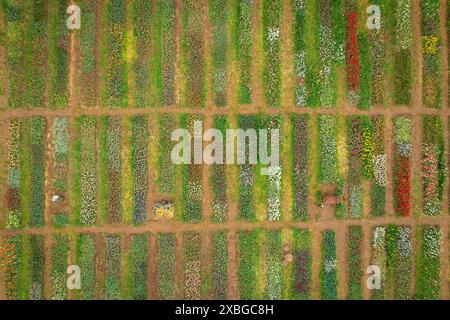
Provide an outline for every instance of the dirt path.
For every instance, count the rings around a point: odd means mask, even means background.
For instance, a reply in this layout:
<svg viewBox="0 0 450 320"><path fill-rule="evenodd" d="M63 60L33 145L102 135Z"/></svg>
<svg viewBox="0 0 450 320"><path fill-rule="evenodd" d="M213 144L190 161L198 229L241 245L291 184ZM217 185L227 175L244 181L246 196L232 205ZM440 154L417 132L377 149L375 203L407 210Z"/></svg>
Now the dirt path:
<svg viewBox="0 0 450 320"><path fill-rule="evenodd" d="M80 81L79 83L80 75L80 58L79 43L77 33L80 31L72 31L70 35L69 71L68 80L68 89L69 105L68 103L70 109L75 109L80 107Z"/></svg>

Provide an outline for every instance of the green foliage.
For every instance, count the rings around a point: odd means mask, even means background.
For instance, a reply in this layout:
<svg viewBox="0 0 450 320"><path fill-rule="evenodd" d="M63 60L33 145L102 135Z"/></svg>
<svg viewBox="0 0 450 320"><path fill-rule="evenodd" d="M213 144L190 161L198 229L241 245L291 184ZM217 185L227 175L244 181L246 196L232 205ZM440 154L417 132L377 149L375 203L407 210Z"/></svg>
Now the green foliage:
<svg viewBox="0 0 450 320"><path fill-rule="evenodd" d="M212 291L213 299L219 300L223 300L227 298L227 272L228 250L228 244L227 233L223 231L213 233L213 256L214 258L212 276Z"/></svg>
<svg viewBox="0 0 450 320"><path fill-rule="evenodd" d="M69 243L69 239L67 235L56 234L54 237L54 244L51 250L51 272L52 294L52 300L63 300L67 299L67 271L68 261Z"/></svg>
<svg viewBox="0 0 450 320"><path fill-rule="evenodd" d="M243 231L238 234L238 248L239 252L238 255L238 288L240 299L245 300L254 299L256 291L256 266L258 259L257 249L255 251L255 246L259 232L254 230L252 231Z"/></svg>
<svg viewBox="0 0 450 320"><path fill-rule="evenodd" d="M321 298L325 300L333 300L337 299L337 268L336 245L335 232L327 230L322 233L323 238L322 247L322 262L320 272L320 288Z"/></svg>
<svg viewBox="0 0 450 320"><path fill-rule="evenodd" d="M319 117L319 123L320 145L320 181L323 183L336 183L339 177L338 173L337 162L337 122L334 116L323 115Z"/></svg>
<svg viewBox="0 0 450 320"><path fill-rule="evenodd" d="M121 296L120 290L121 268L121 257L120 236L114 235L106 235L104 240L105 240L105 282L104 295L105 293L105 299L110 300L119 300Z"/></svg>
<svg viewBox="0 0 450 320"><path fill-rule="evenodd" d="M176 242L176 238L175 234L158 234L157 237L158 246L159 250L158 255L158 280L159 298L163 300L170 300L175 298L176 291L175 280L175 264Z"/></svg>
<svg viewBox="0 0 450 320"><path fill-rule="evenodd" d="M146 234L142 234L138 235L134 235L131 239L130 261L131 269L131 278L129 283L131 294L131 298L134 300L145 300L148 298L147 287L147 273L148 247L148 242L149 236Z"/></svg>
<svg viewBox="0 0 450 320"><path fill-rule="evenodd" d="M82 284L80 292L80 298L84 300L93 300L96 289L96 264L95 266L96 258L96 253L95 240L94 235L90 234L80 234L77 239L77 263L79 264L81 272L81 282Z"/></svg>
<svg viewBox="0 0 450 320"><path fill-rule="evenodd" d="M362 230L360 226L350 226L348 230L348 272L349 279L348 280L348 294L347 298L350 300L362 300L362 283L363 279L362 272L362 259L361 255L362 251Z"/></svg>
<svg viewBox="0 0 450 320"><path fill-rule="evenodd" d="M240 104L250 104L252 101L251 74L252 62L252 48L253 44L252 25L252 16L254 8L253 1L251 0L233 0L237 9L238 15L235 28L236 32L234 36L240 70L240 79L239 100Z"/></svg>

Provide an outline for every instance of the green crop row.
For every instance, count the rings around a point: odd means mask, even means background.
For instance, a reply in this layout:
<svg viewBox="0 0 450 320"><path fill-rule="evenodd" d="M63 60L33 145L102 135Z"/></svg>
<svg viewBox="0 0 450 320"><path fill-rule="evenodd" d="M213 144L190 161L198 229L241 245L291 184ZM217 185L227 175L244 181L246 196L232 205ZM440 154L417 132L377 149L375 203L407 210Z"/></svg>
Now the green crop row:
<svg viewBox="0 0 450 320"><path fill-rule="evenodd" d="M53 238L54 242L53 246L51 250L51 274L52 296L52 300L66 300L68 292L67 291L67 273L68 261L69 243L69 239L67 235L56 234Z"/></svg>
<svg viewBox="0 0 450 320"><path fill-rule="evenodd" d="M163 114L158 118L159 132L159 137L158 178L156 181L160 193L170 195L175 195L175 176L176 172L175 167L171 161L171 154L174 144L171 140L171 134L176 128L177 124L177 120L174 115L168 114Z"/></svg>
<svg viewBox="0 0 450 320"><path fill-rule="evenodd" d="M77 238L77 251L76 259L77 263L80 267L81 273L81 289L79 293L79 298L85 300L93 300L95 296L96 288L96 252L95 239L94 235L88 234L80 234Z"/></svg>
<svg viewBox="0 0 450 320"><path fill-rule="evenodd" d="M254 165L248 163L248 156L245 162L248 164L239 164L239 218L246 220L255 220L254 203L254 191L255 171ZM238 121L239 127L243 130L253 129L257 129L259 125L259 121L257 116L239 116ZM245 145L245 151L248 147L248 143L246 138Z"/></svg>
<svg viewBox="0 0 450 320"><path fill-rule="evenodd" d="M202 295L201 290L202 285L201 272L201 260L200 262L201 254L201 238L199 233L193 232L188 232L183 235L184 257L183 267L184 279L184 299L189 300L200 300Z"/></svg>
<svg viewBox="0 0 450 320"><path fill-rule="evenodd" d="M385 214L386 196L387 175L386 166L386 162L387 158L385 152L385 121L383 116L375 116L372 118L373 130L373 141L375 142L374 151L375 158L373 162L373 169L374 181L371 190L371 214L374 216L381 216Z"/></svg>
<svg viewBox="0 0 450 320"><path fill-rule="evenodd" d="M226 94L227 94L228 72L227 68L228 38L227 28L229 12L228 11L228 0L208 0L209 8L209 15L212 26L213 42L212 54L213 82L212 84L214 93L214 101L216 105L221 107L226 105L227 101Z"/></svg>
<svg viewBox="0 0 450 320"><path fill-rule="evenodd" d="M134 195L134 199L133 220L135 224L143 223L147 217L147 205L148 177L148 121L146 117L142 116L137 116L132 118L132 129L133 133L132 138L132 163L133 173Z"/></svg>
<svg viewBox="0 0 450 320"><path fill-rule="evenodd" d="M148 285L147 270L148 263L147 263L149 252L148 246L149 236L146 234L140 234L138 235L133 235L131 239L131 248L129 257L130 269L129 290L131 293L131 299L136 300L145 300L148 298L147 285Z"/></svg>
<svg viewBox="0 0 450 320"><path fill-rule="evenodd" d="M257 278L256 270L257 272L258 253L255 249L255 245L260 233L257 229L252 231L243 231L238 234L238 271L237 275L238 279L238 290L240 299L245 300L249 300L254 298L256 294L256 284Z"/></svg>
<svg viewBox="0 0 450 320"><path fill-rule="evenodd" d="M322 233L322 260L320 272L320 295L322 299L327 300L333 300L337 299L337 268L336 245L336 236L334 231L327 230Z"/></svg>
<svg viewBox="0 0 450 320"><path fill-rule="evenodd" d="M150 75L151 77L150 68L150 59L151 53L150 49L151 41L151 19L148 18L151 16L151 11L154 4L143 0L134 0L133 5L133 33L134 37L136 57L134 63L134 75L136 87L136 107L146 107L150 106Z"/></svg>
<svg viewBox="0 0 450 320"><path fill-rule="evenodd" d="M98 38L98 34L96 29L97 21L99 18L96 12L98 3L87 0L83 0L80 5L80 7L82 14L82 27L78 34L79 38L81 73L81 85L82 105L87 108L95 107L97 103L97 92L96 73L98 69L98 62L95 57L96 51L96 46Z"/></svg>
<svg viewBox="0 0 450 320"><path fill-rule="evenodd" d="M423 130L422 161L422 172L423 194L424 201L423 206L424 213L428 215L440 215L442 208L442 202L444 191L446 166L445 163L445 149L444 128L442 120L437 116L423 116Z"/></svg>
<svg viewBox="0 0 450 320"><path fill-rule="evenodd" d="M293 260L292 265L292 279L288 295L289 299L307 300L311 298L311 280L312 264L311 241L311 234L309 230L305 229L292 229L291 252Z"/></svg>
<svg viewBox="0 0 450 320"><path fill-rule="evenodd" d="M70 31L66 25L66 11L69 5L69 0L62 0L60 1L52 1L50 9L49 16L53 18L48 29L49 31L49 60L51 76L49 102L51 107L59 109L67 107L69 98L68 95L68 87L70 40Z"/></svg>
<svg viewBox="0 0 450 320"><path fill-rule="evenodd" d="M215 232L212 237L213 239L213 258L212 281L212 299L222 300L227 298L228 291L227 288L228 273L227 269L228 263L227 264L228 256L228 244L227 233L223 231Z"/></svg>
<svg viewBox="0 0 450 320"><path fill-rule="evenodd" d="M121 279L121 247L120 243L121 239L119 235L107 235L103 238L105 242L104 271L105 278L104 289L105 300L119 300L121 297L120 283Z"/></svg>
<svg viewBox="0 0 450 320"><path fill-rule="evenodd" d="M125 54L126 50L127 35L126 20L127 8L125 0L111 0L104 9L106 14L106 22L108 29L107 45L103 54L106 74L106 79L105 90L103 97L108 107L114 109L127 107L128 103L127 93L128 89Z"/></svg>
<svg viewBox="0 0 450 320"><path fill-rule="evenodd" d="M362 230L360 226L350 226L348 229L348 255L347 259L348 263L348 291L347 298L350 300L362 300L362 281L363 277L362 270L362 245L363 239Z"/></svg>
<svg viewBox="0 0 450 320"><path fill-rule="evenodd" d="M281 76L280 63L280 41L281 33L280 29L282 6L282 0L265 0L263 3L263 22L263 46L265 54L265 64L263 80L264 84L266 103L272 107L279 107L280 103Z"/></svg>
<svg viewBox="0 0 450 320"><path fill-rule="evenodd" d="M233 0L233 3L236 8L238 14L235 29L236 31L234 35L235 46L237 51L237 57L239 65L240 79L239 100L241 104L250 104L252 100L251 72L252 64L252 49L253 45L252 24L252 17L254 9L254 5L252 0Z"/></svg>
<svg viewBox="0 0 450 320"><path fill-rule="evenodd" d="M337 121L334 116L324 115L320 115L319 118L320 149L320 181L323 183L333 183L337 182L339 177L337 163Z"/></svg>
<svg viewBox="0 0 450 320"><path fill-rule="evenodd" d="M202 209L203 193L202 178L203 176L201 164L194 164L193 158L191 156L192 164L183 166L183 204L184 208L183 219L186 222L194 222L192 223L200 222L202 218ZM202 121L202 116L189 114L181 116L182 127L187 128L194 139L194 121Z"/></svg>
<svg viewBox="0 0 450 320"><path fill-rule="evenodd" d="M97 217L97 170L96 166L97 162L97 145L96 141L97 133L97 119L92 117L83 116L75 120L75 130L77 138L73 144L72 152L73 156L72 163L72 181L73 181L71 198L73 203L72 212L74 213L73 218L73 223L84 225L91 225L95 224Z"/></svg>
<svg viewBox="0 0 450 320"><path fill-rule="evenodd" d="M204 10L203 5L201 2L193 0L186 0L183 4L183 40L182 44L186 61L185 70L187 79L186 88L186 102L190 107L199 108L204 106L205 94L205 78L204 35L204 25L203 20Z"/></svg>
<svg viewBox="0 0 450 320"><path fill-rule="evenodd" d="M213 199L211 204L212 208L212 222L218 223L225 222L227 219L228 206L227 199L227 185L226 168L226 164L213 164L211 167L211 173L210 184L213 195ZM228 125L226 116L216 116L214 119L214 128L220 131L225 138L226 129ZM224 142L223 153L225 154L226 147L225 140Z"/></svg>
<svg viewBox="0 0 450 320"><path fill-rule="evenodd" d="M416 288L415 299L436 300L440 298L441 285L440 278L440 264L441 250L442 232L439 226L423 226L420 231L419 236L419 241L420 245L419 250L416 269Z"/></svg>
<svg viewBox="0 0 450 320"><path fill-rule="evenodd" d="M267 231L266 235L267 239L266 252L266 269L267 289L266 287L267 294L267 298L271 300L280 300L282 296L282 272L281 274L283 253L282 249L282 234L280 230L274 230L272 231Z"/></svg>
<svg viewBox="0 0 450 320"><path fill-rule="evenodd" d="M175 299L176 295L175 274L176 237L175 234L157 234L158 249L158 288L159 298L164 300L168 300Z"/></svg>
<svg viewBox="0 0 450 320"><path fill-rule="evenodd" d="M30 227L39 227L44 225L44 207L45 197L44 193L45 189L45 149L46 123L45 118L41 117L31 117L30 132L31 174L30 179L30 223Z"/></svg>

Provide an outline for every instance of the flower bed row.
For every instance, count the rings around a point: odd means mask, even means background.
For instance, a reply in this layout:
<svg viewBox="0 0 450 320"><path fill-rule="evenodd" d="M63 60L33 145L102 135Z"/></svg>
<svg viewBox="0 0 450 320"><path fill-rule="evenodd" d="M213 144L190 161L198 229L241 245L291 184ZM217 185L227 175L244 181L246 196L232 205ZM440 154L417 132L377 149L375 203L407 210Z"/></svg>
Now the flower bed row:
<svg viewBox="0 0 450 320"><path fill-rule="evenodd" d="M216 0L211 0L209 3L209 15L212 26L212 34L213 38L212 51L213 85L214 101L215 105L221 107L226 105L227 101L226 94L227 94L228 72L227 68L228 40L227 26L228 24L228 1Z"/></svg>
<svg viewBox="0 0 450 320"><path fill-rule="evenodd" d="M24 51L24 24L25 16L21 0L8 0L3 2L5 25L6 30L5 35L7 55L7 66L8 70L7 75L8 82L7 86L8 98L8 108L19 108L23 107L24 98L24 80L25 74L24 69L24 60L25 56Z"/></svg>
<svg viewBox="0 0 450 320"><path fill-rule="evenodd" d="M163 300L168 300L175 299L176 295L175 274L176 237L175 234L161 234L161 233L157 235L158 251L158 288L159 298Z"/></svg>
<svg viewBox="0 0 450 320"><path fill-rule="evenodd" d="M333 300L337 299L337 267L336 244L336 236L334 231L328 230L322 233L322 257L319 280L320 280L320 293L321 299L326 300Z"/></svg>
<svg viewBox="0 0 450 320"><path fill-rule="evenodd" d="M411 271L413 258L412 231L410 227L406 226L388 225L390 226L382 226L374 228L372 234L372 264L378 266L381 271L381 287L378 289L373 289L371 292L372 299L411 299L411 293L410 287L411 277Z"/></svg>
<svg viewBox="0 0 450 320"><path fill-rule="evenodd" d="M281 180L282 176L282 172L281 165L277 167L272 167L268 169L267 184L267 220L271 221L275 221L280 220L281 216L280 208ZM266 135L267 143L267 147L261 147L261 143L260 141L259 149L260 155L259 153L260 158L262 154L261 152L268 152L263 149L269 149L272 143L271 138L271 130L280 130L280 127L282 127L282 119L278 116L269 116L263 118L262 125L261 127L269 133ZM259 139L262 138L260 133Z"/></svg>
<svg viewBox="0 0 450 320"><path fill-rule="evenodd" d="M413 42L412 31L412 0L401 0L399 1L392 1L386 11L387 16L392 14L393 22L388 24L389 28L395 36L391 40L391 44L393 47L394 62L393 77L393 100L396 105L409 105L411 101L412 75L412 54L411 50Z"/></svg>
<svg viewBox="0 0 450 320"><path fill-rule="evenodd" d="M226 221L228 212L227 193L227 189L226 164L213 164L211 167L211 176L210 181L211 189L213 194L212 205L212 221L216 223L221 223ZM216 116L214 119L214 123L213 127L221 131L224 137L225 137L226 130L228 125L226 116ZM226 150L226 145L224 140L224 150Z"/></svg>
<svg viewBox="0 0 450 320"><path fill-rule="evenodd" d="M304 38L305 37L306 17L304 0L297 0L292 2L292 8L294 19L293 26L294 34L295 70L295 105L301 107L305 107L307 104L308 93L306 83L306 75L307 71L306 64L306 42Z"/></svg>
<svg viewBox="0 0 450 320"><path fill-rule="evenodd" d="M416 288L415 299L436 300L440 298L441 287L440 274L441 243L443 235L439 226L435 226L425 225L420 230L420 242L419 253L416 270Z"/></svg>
<svg viewBox="0 0 450 320"><path fill-rule="evenodd" d="M30 219L29 223L31 227L40 227L44 225L45 179L45 150L46 146L45 142L46 130L46 120L42 117L33 117L30 121L30 166L31 171L30 174L30 183L29 187L30 197Z"/></svg>
<svg viewBox="0 0 450 320"><path fill-rule="evenodd" d="M121 138L122 122L120 117L104 117L100 120L101 126L101 144L100 149L102 166L104 171L101 177L105 184L104 189L100 190L100 198L101 202L99 206L101 210L100 215L106 218L107 223L116 223L122 221L122 216L121 199L122 195L121 174L121 169L122 165L121 158Z"/></svg>
<svg viewBox="0 0 450 320"><path fill-rule="evenodd" d="M228 275L227 277L228 271L227 269L228 265L228 244L227 233L224 231L215 232L212 236L213 244L213 256L212 279L212 299L219 300L225 300L228 296L228 288L227 290Z"/></svg>
<svg viewBox="0 0 450 320"><path fill-rule="evenodd" d="M263 17L263 46L265 54L265 64L263 80L264 84L266 103L272 107L279 107L280 103L280 87L281 81L280 58L280 38L281 34L280 27L280 22L282 6L282 1L278 0L264 0L262 11Z"/></svg>
<svg viewBox="0 0 450 320"><path fill-rule="evenodd" d="M96 75L98 68L98 62L95 57L97 50L96 46L98 42L99 35L96 28L98 19L97 10L98 3L86 0L82 0L80 7L82 14L82 27L78 34L79 38L81 74L81 87L82 105L86 108L94 108L97 104L97 90Z"/></svg>
<svg viewBox="0 0 450 320"><path fill-rule="evenodd" d="M293 215L293 219L305 221L309 219L308 193L309 189L309 150L310 146L309 141L309 118L305 115L300 115L298 116L291 116L291 121L293 128L292 132L293 146L293 188L294 192Z"/></svg>
<svg viewBox="0 0 450 320"><path fill-rule="evenodd" d="M423 133L422 155L421 172L423 188L423 210L426 215L439 215L442 209L441 204L443 198L445 179L445 144L442 120L437 116L423 116Z"/></svg>
<svg viewBox="0 0 450 320"><path fill-rule="evenodd" d="M47 64L48 48L48 14L49 4L44 1L24 1L24 13L26 17L26 22L24 26L26 45L24 54L26 71L25 76L26 85L24 100L26 107L41 108L45 106L45 95L47 83L47 72L48 68Z"/></svg>
<svg viewBox="0 0 450 320"><path fill-rule="evenodd" d="M260 230L253 230L251 231L243 231L238 233L238 271L237 275L238 279L238 289L240 300L247 300L255 298L257 287L257 265L259 258L259 252L254 248L260 234Z"/></svg>
<svg viewBox="0 0 450 320"><path fill-rule="evenodd" d="M381 25L380 29L368 30L368 35L367 39L369 43L370 77L370 99L368 102L368 106L383 106L385 101L385 81L386 73L385 62L386 58L385 39L385 25L382 17L381 21ZM376 5L380 8L382 16L388 9L389 10L382 0L376 0L370 3L372 5Z"/></svg>
<svg viewBox="0 0 450 320"><path fill-rule="evenodd" d="M28 272L29 278L26 278L28 287L28 294L27 298L30 300L44 300L44 267L45 263L44 248L44 236L40 235L32 235L29 237L30 249L30 253L29 268Z"/></svg>
<svg viewBox="0 0 450 320"><path fill-rule="evenodd" d="M347 252L348 270L348 289L347 298L350 300L362 300L362 282L363 278L362 267L362 255L363 237L362 230L360 226L350 226L348 229L348 248Z"/></svg>
<svg viewBox="0 0 450 320"><path fill-rule="evenodd" d="M328 115L320 115L319 118L320 152L320 162L319 175L321 183L334 183L338 182L339 176L338 170L337 149L337 122L336 117Z"/></svg>
<svg viewBox="0 0 450 320"><path fill-rule="evenodd" d="M129 297L133 300L146 300L148 297L148 292L147 288L148 284L147 270L148 266L148 256L149 252L148 245L149 238L148 234L140 234L138 235L133 235L131 238L131 247L129 259L130 267L130 274L128 286L131 296Z"/></svg>
<svg viewBox="0 0 450 320"><path fill-rule="evenodd" d="M98 206L97 199L97 145L96 141L97 133L97 119L92 117L83 116L75 120L75 131L77 138L73 144L72 177L73 182L71 198L73 202L72 212L74 213L74 217L73 221L82 225L94 225L97 219L97 210Z"/></svg>
<svg viewBox="0 0 450 320"><path fill-rule="evenodd" d="M67 270L68 264L69 242L69 238L67 235L55 234L53 238L54 243L51 252L51 272L52 300L66 300L68 295L67 284Z"/></svg>
<svg viewBox="0 0 450 320"><path fill-rule="evenodd" d="M203 5L201 2L193 0L186 0L183 5L183 28L184 32L183 39L183 46L185 57L185 67L187 80L186 87L186 101L189 106L199 108L204 106L205 94L204 89L205 85L205 81L204 77L205 71L204 42L204 18L203 20L204 10Z"/></svg>
<svg viewBox="0 0 450 320"><path fill-rule="evenodd" d="M329 108L335 106L337 97L337 76L335 66L344 60L344 26L342 17L343 11L342 1L319 0L319 48L320 66L318 78L320 85L320 106Z"/></svg>
<svg viewBox="0 0 450 320"><path fill-rule="evenodd" d="M398 215L407 216L411 215L411 156L412 152L411 135L411 119L405 116L401 117L394 118L394 140L395 144L394 153L394 207L395 211Z"/></svg>
<svg viewBox="0 0 450 320"><path fill-rule="evenodd" d="M193 232L188 232L183 235L184 257L184 299L189 300L198 300L202 298L201 287L202 283L201 278L201 263L200 259L201 253L201 238L199 233Z"/></svg>
<svg viewBox="0 0 450 320"><path fill-rule="evenodd" d="M49 35L50 39L49 44L49 63L51 67L51 77L49 103L52 108L64 108L68 106L68 86L69 64L70 42L70 30L67 28L66 23L67 16L66 11L70 3L69 0L63 0L53 4L51 10L51 15L53 18L49 27Z"/></svg>
<svg viewBox="0 0 450 320"><path fill-rule="evenodd" d="M105 235L104 238L105 243L104 270L104 295L106 300L119 300L121 297L121 290L120 286L121 276L121 246L120 244L121 240L120 236L116 235Z"/></svg>
<svg viewBox="0 0 450 320"><path fill-rule="evenodd" d="M126 27L126 1L122 0L113 0L107 4L106 10L107 10L108 37L107 47L105 48L106 76L106 91L104 94L104 98L108 107L114 109L127 107L128 102L127 95L128 89L126 69L126 58L125 58L127 34Z"/></svg>
<svg viewBox="0 0 450 320"><path fill-rule="evenodd" d="M254 186L256 178L255 175L255 165L249 164L248 157L247 156L246 162L247 164L243 164L239 165L239 218L246 220L252 220L256 219L254 208ZM248 116L238 116L238 122L239 128L245 131L252 128L256 130L259 125L259 120L257 116L252 115ZM246 138L245 145L245 151L248 147L248 141Z"/></svg>
<svg viewBox="0 0 450 320"><path fill-rule="evenodd" d="M162 1L161 6L161 24L160 22L161 30L161 79L162 83L161 106L167 106L175 104L175 43L174 39L175 29L174 27L175 23L175 13L174 0Z"/></svg>
<svg viewBox="0 0 450 320"><path fill-rule="evenodd" d="M171 152L175 144L171 140L171 134L177 127L177 120L174 115L168 114L163 114L158 117L159 133L159 137L158 178L156 181L160 194L173 195L175 194L175 167L171 161Z"/></svg>
<svg viewBox="0 0 450 320"><path fill-rule="evenodd" d="M355 116L348 119L348 146L349 168L351 168L348 172L348 184L349 206L349 211L350 217L355 218L362 216L362 192L361 183L362 167L363 131L362 118Z"/></svg>
<svg viewBox="0 0 450 320"><path fill-rule="evenodd" d="M236 44L237 56L239 63L240 80L239 99L239 104L250 104L252 101L252 89L251 80L252 58L253 35L252 34L252 17L254 9L254 4L252 0L234 0L234 4L238 13L235 30L236 34L234 36Z"/></svg>
<svg viewBox="0 0 450 320"><path fill-rule="evenodd" d="M281 273L283 253L282 242L282 234L280 230L272 230L266 232L266 258L265 256L266 264L266 294L268 299L273 300L280 300L282 297L282 273Z"/></svg>
<svg viewBox="0 0 450 320"><path fill-rule="evenodd" d="M387 160L385 148L385 120L383 116L372 116L373 132L374 155L373 162L373 178L374 178L371 189L371 215L376 216L381 216L385 214L386 197L387 175Z"/></svg>
<svg viewBox="0 0 450 320"><path fill-rule="evenodd" d="M9 229L20 229L23 225L23 214L21 196L21 190L23 190L23 166L22 159L23 155L22 150L23 146L22 139L24 127L23 119L13 118L9 120L8 136L7 140L8 148L8 159L7 202L7 211L6 227Z"/></svg>
<svg viewBox="0 0 450 320"><path fill-rule="evenodd" d="M150 84L150 59L151 53L150 49L151 41L151 18L151 10L154 5L144 0L137 0L133 2L133 33L135 45L135 60L133 65L134 73L134 78L136 89L136 96L135 101L136 107L146 107L150 106L150 92L149 88Z"/></svg>
<svg viewBox="0 0 450 320"><path fill-rule="evenodd" d="M6 244L11 246L13 250L11 258L5 265L3 268L4 274L4 285L5 295L6 299L11 300L18 300L21 298L23 286L23 266L24 250L23 246L24 244L22 235L16 235L8 237L3 240Z"/></svg>
<svg viewBox="0 0 450 320"><path fill-rule="evenodd" d="M68 185L69 163L69 119L66 117L58 117L54 119L53 126L53 160L54 158L53 167L53 177L52 187L57 195L67 198ZM58 227L62 226L68 222L69 212L63 211L53 211L53 219L54 225Z"/></svg>
<svg viewBox="0 0 450 320"><path fill-rule="evenodd" d="M291 299L310 299L311 295L311 274L312 270L311 235L310 231L306 229L294 229L292 232L292 244L293 266L293 276L292 291L290 295Z"/></svg>
<svg viewBox="0 0 450 320"><path fill-rule="evenodd" d="M357 20L358 20L357 3L355 0L345 1L346 30L346 54L347 86L347 94L348 100L351 105L359 105L360 101L361 64L360 57L359 42Z"/></svg>
<svg viewBox="0 0 450 320"><path fill-rule="evenodd" d="M77 298L85 300L93 300L95 296L96 288L96 252L95 239L94 235L90 234L81 234L77 236L76 248L76 263L80 266L81 274L81 283L82 285L77 297Z"/></svg>
<svg viewBox="0 0 450 320"><path fill-rule="evenodd" d="M132 153L133 187L134 191L133 222L137 224L145 222L147 217L148 203L147 205L148 182L148 145L149 141L148 126L148 119L144 116L137 116L132 118L132 139L131 143Z"/></svg>
<svg viewBox="0 0 450 320"><path fill-rule="evenodd" d="M183 219L186 222L197 222L201 221L202 217L203 186L202 183L203 173L202 171L203 165L199 164L194 164L194 152L192 152L191 159L193 164L184 165L183 170L183 204L184 208ZM188 114L182 116L181 122L183 127L188 129L192 137L194 137L194 121L202 121L202 116Z"/></svg>
<svg viewBox="0 0 450 320"><path fill-rule="evenodd" d="M440 47L441 43L440 34L440 18L439 14L440 2L439 0L421 0L421 39L423 58L423 73L422 102L424 107L433 108L440 108L441 106L442 91L441 86L441 60Z"/></svg>

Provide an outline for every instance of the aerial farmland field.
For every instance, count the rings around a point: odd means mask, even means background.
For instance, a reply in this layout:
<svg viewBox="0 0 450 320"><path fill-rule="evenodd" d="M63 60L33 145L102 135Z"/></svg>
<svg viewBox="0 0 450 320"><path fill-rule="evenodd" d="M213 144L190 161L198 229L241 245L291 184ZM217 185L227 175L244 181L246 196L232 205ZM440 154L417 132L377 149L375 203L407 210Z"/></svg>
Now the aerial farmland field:
<svg viewBox="0 0 450 320"><path fill-rule="evenodd" d="M450 1L443 0L15 0L0 0L0 159L0 300L322 300L416 299L450 300L450 190L449 185L450 143L449 67Z"/></svg>

